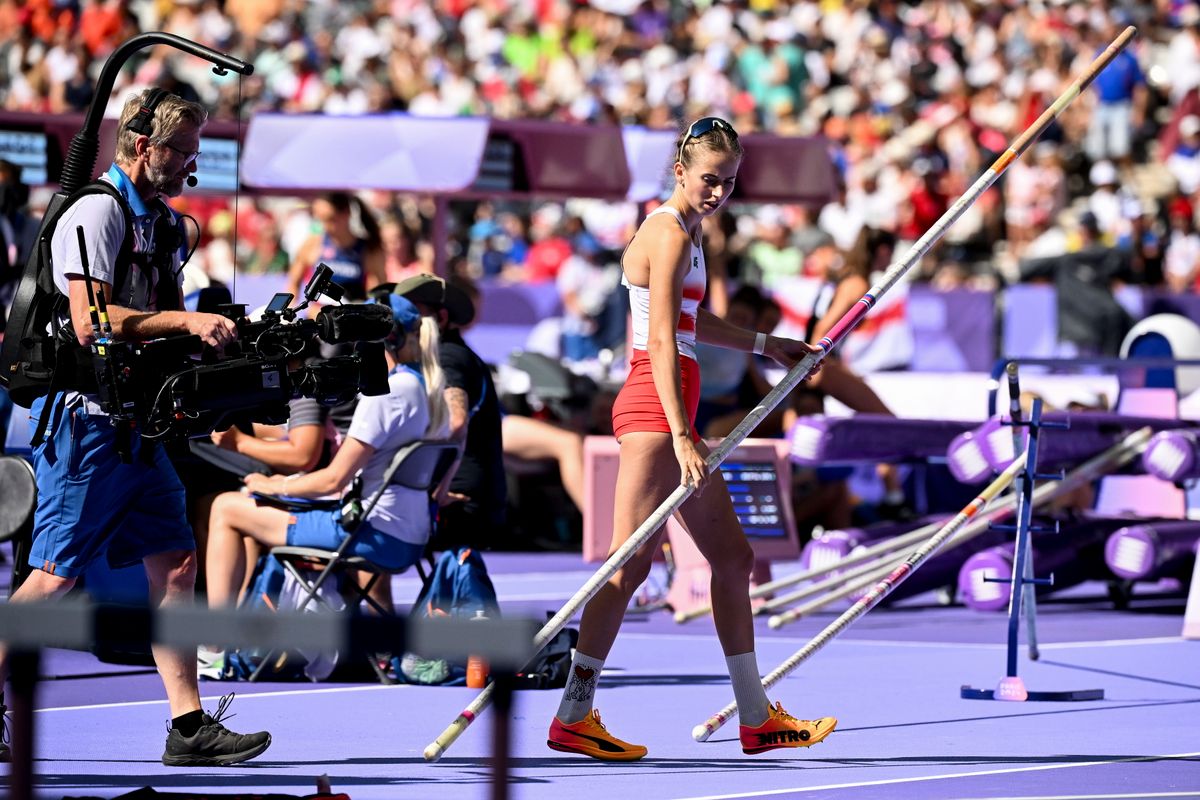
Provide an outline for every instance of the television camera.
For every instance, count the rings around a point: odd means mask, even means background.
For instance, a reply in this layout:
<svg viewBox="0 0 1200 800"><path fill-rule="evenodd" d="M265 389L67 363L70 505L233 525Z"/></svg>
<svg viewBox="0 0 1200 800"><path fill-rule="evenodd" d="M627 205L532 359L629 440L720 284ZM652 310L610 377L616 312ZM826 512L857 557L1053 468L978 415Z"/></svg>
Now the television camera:
<svg viewBox="0 0 1200 800"><path fill-rule="evenodd" d="M303 290L304 302L291 308L292 294L277 293L257 321L247 318L245 304L224 304L217 310L237 326L238 338L221 352L205 346L197 335L176 336L143 342L114 341L103 293L93 294L82 228L78 232L82 263L89 290L94 340L90 353L101 405L121 431L136 432L148 440L203 437L213 430L257 422L279 424L288 418L288 401L299 396L313 397L327 406L347 401L357 394L382 395L389 391L383 342L394 326L390 307L379 304L325 306L312 320L298 313L322 297L339 302L343 290L334 282L331 268L320 263ZM321 343L352 348L351 352L324 358L317 356Z"/></svg>

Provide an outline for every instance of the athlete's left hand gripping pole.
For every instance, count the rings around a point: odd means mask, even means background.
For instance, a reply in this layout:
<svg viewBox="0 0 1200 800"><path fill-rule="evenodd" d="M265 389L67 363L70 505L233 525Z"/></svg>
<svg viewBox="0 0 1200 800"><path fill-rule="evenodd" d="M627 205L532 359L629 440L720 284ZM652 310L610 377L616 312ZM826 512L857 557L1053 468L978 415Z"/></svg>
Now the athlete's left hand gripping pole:
<svg viewBox="0 0 1200 800"><path fill-rule="evenodd" d="M946 232L1058 115L1133 38L1137 30L1130 26L1091 64L1087 71L1008 148L910 249L902 260L889 267L879 282L836 322L827 335L817 343L817 351L802 358L707 458L708 471L716 470L726 458L794 388L812 373L821 360L863 320L882 295L895 286ZM694 491L693 487L681 484L653 513L539 632L533 641L533 653L537 654L680 506ZM491 702L492 688L489 684L424 751L426 761L437 761Z"/></svg>

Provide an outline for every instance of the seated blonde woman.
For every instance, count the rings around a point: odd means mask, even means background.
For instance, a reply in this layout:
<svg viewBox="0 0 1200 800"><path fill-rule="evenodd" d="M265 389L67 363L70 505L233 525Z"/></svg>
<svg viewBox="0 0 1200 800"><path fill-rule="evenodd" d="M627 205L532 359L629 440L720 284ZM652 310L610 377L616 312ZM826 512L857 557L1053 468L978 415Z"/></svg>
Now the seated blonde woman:
<svg viewBox="0 0 1200 800"><path fill-rule="evenodd" d="M214 500L207 544L208 602L211 608L235 606L248 567L244 540L251 539L268 548L285 545L336 549L346 535L339 523L340 509L293 513L258 502L250 493L273 494L304 498L320 498L343 493L361 471L364 498L374 495L392 458L401 447L419 439L444 437L448 418L444 402L436 323L422 319L416 307L403 297L392 295L390 301L396 325L385 346L390 369L388 395L360 398L345 439L328 466L304 475L278 476L249 475L245 479L246 492L226 492ZM361 556L386 568L399 570L414 564L421 556L430 533L429 499L425 492L391 485L358 529L356 542L348 554Z"/></svg>

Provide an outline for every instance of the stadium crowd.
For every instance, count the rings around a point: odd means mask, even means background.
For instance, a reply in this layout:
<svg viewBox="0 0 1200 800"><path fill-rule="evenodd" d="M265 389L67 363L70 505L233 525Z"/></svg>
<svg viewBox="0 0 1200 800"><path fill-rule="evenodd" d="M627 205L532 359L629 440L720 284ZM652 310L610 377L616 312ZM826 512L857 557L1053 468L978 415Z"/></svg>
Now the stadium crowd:
<svg viewBox="0 0 1200 800"><path fill-rule="evenodd" d="M1200 9L1195 2L1074 0L777 1L569 0L0 0L0 105L11 111L58 113L86 108L102 61L117 44L140 31L165 29L253 62L253 77L214 79L206 63L161 48L119 77L112 108L134 89L156 83L215 108L218 119L264 111L345 114L403 111L416 115L471 115L670 127L702 114L723 115L740 130L828 137L842 180L841 193L824 208L738 205L712 225L709 241L717 271L767 289L796 274L833 279L847 268L876 269L922 232L1126 24L1138 24L1141 36L958 224L922 266L919 277L940 286L993 287L1038 274L1022 264L1086 248L1105 249L1103 280L1193 290L1200 281L1200 239L1195 225L1200 188ZM612 281L613 250L626 240L639 211L588 200L563 204L455 203L453 269L467 276L530 281L559 280L576 329L588 329ZM227 199L192 199L189 208L206 224L201 266L213 279L228 279L234 270L283 273L317 223L303 203L272 200L241 204L235 226ZM364 192L366 212L376 215L389 280L433 268L432 205L428 198Z"/></svg>

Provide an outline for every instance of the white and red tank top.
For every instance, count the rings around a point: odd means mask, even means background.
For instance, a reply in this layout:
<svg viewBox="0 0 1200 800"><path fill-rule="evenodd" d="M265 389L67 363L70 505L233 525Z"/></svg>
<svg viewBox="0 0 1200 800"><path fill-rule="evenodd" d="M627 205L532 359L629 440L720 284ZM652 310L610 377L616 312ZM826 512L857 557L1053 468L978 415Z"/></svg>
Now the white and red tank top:
<svg viewBox="0 0 1200 800"><path fill-rule="evenodd" d="M702 248L692 240L689 257L690 264L683 283L681 308L676 328L676 342L679 353L695 360L696 322L699 305L704 297L706 286L706 267ZM633 332L633 349L647 351L649 328L650 291L648 287L633 285L623 274L622 283L628 288ZM671 214L687 232L681 212L664 204L651 212L650 216L661 213Z"/></svg>

